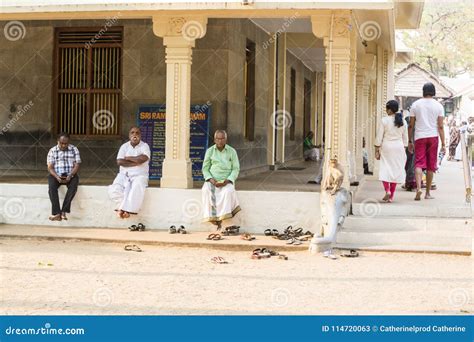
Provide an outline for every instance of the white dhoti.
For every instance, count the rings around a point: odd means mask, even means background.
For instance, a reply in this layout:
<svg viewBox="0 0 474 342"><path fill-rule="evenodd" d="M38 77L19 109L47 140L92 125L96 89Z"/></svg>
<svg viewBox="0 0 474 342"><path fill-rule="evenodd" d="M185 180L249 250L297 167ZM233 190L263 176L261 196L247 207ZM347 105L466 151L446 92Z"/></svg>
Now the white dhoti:
<svg viewBox="0 0 474 342"><path fill-rule="evenodd" d="M397 183L404 183L406 177L405 168L406 158L406 154L403 142L400 140L392 140L394 141L386 140L388 141L383 141L380 152L379 175L379 180L388 182Z"/></svg>
<svg viewBox="0 0 474 342"><path fill-rule="evenodd" d="M232 184L227 184L226 186L218 188L213 185L209 182L205 182L202 189L202 197L204 221L213 222L222 221L226 219L232 218L235 214L241 210L237 197L234 185Z"/></svg>
<svg viewBox="0 0 474 342"><path fill-rule="evenodd" d="M116 210L122 210L131 213L138 213L143 202L146 187L148 186L148 175L132 175L119 173L114 180L113 184L109 186L108 190L109 196L117 205Z"/></svg>
<svg viewBox="0 0 474 342"><path fill-rule="evenodd" d="M320 157L319 149L317 148L311 148L311 149L304 151L304 157L305 159L309 159L313 161L319 161Z"/></svg>

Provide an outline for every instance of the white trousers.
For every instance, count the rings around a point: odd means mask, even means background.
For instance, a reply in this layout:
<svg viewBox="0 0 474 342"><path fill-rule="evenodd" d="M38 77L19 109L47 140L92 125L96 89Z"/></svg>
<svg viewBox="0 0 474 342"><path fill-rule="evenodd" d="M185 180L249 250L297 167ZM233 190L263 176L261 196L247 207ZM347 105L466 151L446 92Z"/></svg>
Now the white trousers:
<svg viewBox="0 0 474 342"><path fill-rule="evenodd" d="M202 189L203 216L205 221L214 222L221 221L232 217L241 210L237 197L234 185L232 184L227 184L226 186L218 188L213 185L209 182L205 182Z"/></svg>
<svg viewBox="0 0 474 342"><path fill-rule="evenodd" d="M117 205L116 210L122 210L131 213L138 213L142 205L145 193L145 190L148 184L148 175L137 175L131 176L127 174L119 173L114 180L113 184L109 186L108 190L109 196Z"/></svg>

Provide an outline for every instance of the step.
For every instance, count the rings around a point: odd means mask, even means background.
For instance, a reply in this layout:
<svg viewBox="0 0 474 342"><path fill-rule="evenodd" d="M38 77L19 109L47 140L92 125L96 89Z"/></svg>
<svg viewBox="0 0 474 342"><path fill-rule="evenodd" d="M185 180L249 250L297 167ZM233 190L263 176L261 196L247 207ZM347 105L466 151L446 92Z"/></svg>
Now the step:
<svg viewBox="0 0 474 342"><path fill-rule="evenodd" d="M371 217L383 217L387 216L406 217L425 217L448 218L472 218L472 211L470 205L435 205L429 206L425 205L419 206L415 203L411 204L385 203L380 203L374 200L367 200L362 202L356 202L352 204L352 212L354 216Z"/></svg>
<svg viewBox="0 0 474 342"><path fill-rule="evenodd" d="M472 233L474 229L473 220L468 218L443 218L421 217L414 217L410 218L393 216L375 217L367 217L350 215L344 220L343 231L350 231L355 230L363 232L382 232L405 231L421 231L440 232L459 233L468 235Z"/></svg>
<svg viewBox="0 0 474 342"><path fill-rule="evenodd" d="M335 245L335 248L344 249L353 249L369 251L380 252L399 252L422 253L435 253L452 254L471 255L471 249L462 246L458 247L454 246L446 247L439 246L421 245L405 245L407 244L399 245L395 244L379 245L371 245L355 244L349 243L347 244L339 243Z"/></svg>

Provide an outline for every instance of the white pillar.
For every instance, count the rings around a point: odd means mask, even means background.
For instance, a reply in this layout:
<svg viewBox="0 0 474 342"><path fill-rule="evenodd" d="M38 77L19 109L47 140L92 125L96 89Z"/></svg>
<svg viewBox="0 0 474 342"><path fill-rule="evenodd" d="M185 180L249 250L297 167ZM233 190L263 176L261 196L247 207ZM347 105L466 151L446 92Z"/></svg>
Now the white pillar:
<svg viewBox="0 0 474 342"><path fill-rule="evenodd" d="M349 189L349 162L347 158L347 152L349 148L349 125L351 106L351 98L350 94L351 86L350 64L351 48L351 43L349 27L350 21L350 11L343 10L341 11L328 11L324 14L311 16L313 33L319 38L322 38L325 49L326 61L326 135L325 158L337 158L344 171L344 175L343 187ZM327 172L326 168L323 172Z"/></svg>
<svg viewBox="0 0 474 342"><path fill-rule="evenodd" d="M190 140L190 118L192 49L195 45L195 40L204 36L206 31L207 18L199 17L161 17L153 17L153 30L155 34L163 38L163 43L166 47L166 63L167 67L166 90L166 135L165 158L163 162L161 183L161 187L170 188L193 188L192 169L192 163L189 156Z"/></svg>

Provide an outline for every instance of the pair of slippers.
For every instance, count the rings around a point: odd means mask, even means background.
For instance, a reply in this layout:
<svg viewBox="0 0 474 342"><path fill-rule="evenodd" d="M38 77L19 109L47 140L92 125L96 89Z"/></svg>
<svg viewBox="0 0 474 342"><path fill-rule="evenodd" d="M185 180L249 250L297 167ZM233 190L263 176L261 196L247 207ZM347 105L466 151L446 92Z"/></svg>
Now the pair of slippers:
<svg viewBox="0 0 474 342"><path fill-rule="evenodd" d="M135 245L126 245L124 248L125 251L131 251L138 252L142 252L142 250L139 246Z"/></svg>
<svg viewBox="0 0 474 342"><path fill-rule="evenodd" d="M175 228L177 227L173 225L168 230L170 234L174 234L178 233L179 234L187 234L187 232L184 226L182 225L181 224L179 228Z"/></svg>
<svg viewBox="0 0 474 342"><path fill-rule="evenodd" d="M220 256L217 256L212 258L211 257L210 262L217 264L227 264L231 263L227 261L227 260Z"/></svg>
<svg viewBox="0 0 474 342"><path fill-rule="evenodd" d="M241 226L227 226L222 233L222 235L227 236L231 236L238 235L240 227Z"/></svg>
<svg viewBox="0 0 474 342"><path fill-rule="evenodd" d="M245 233L240 236L240 237L242 240L251 241L256 239L255 237L248 233Z"/></svg>
<svg viewBox="0 0 474 342"><path fill-rule="evenodd" d="M254 250L253 251L251 257L253 259L262 259L269 258L272 256L276 256L280 259L284 260L288 260L288 257L285 255L272 250L270 250L266 248L258 248Z"/></svg>
<svg viewBox="0 0 474 342"><path fill-rule="evenodd" d="M221 234L217 233L212 233L208 235L207 240L213 240L215 241L222 240L222 238Z"/></svg>
<svg viewBox="0 0 474 342"><path fill-rule="evenodd" d="M129 231L145 231L146 226L144 224L140 223L136 224L138 225L130 225L132 226L128 227Z"/></svg>

